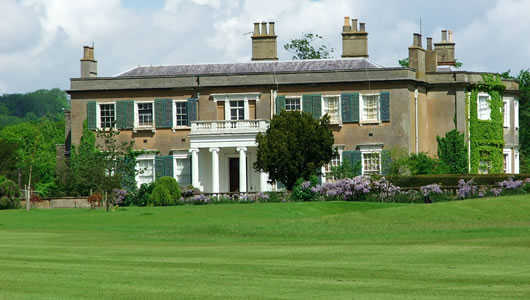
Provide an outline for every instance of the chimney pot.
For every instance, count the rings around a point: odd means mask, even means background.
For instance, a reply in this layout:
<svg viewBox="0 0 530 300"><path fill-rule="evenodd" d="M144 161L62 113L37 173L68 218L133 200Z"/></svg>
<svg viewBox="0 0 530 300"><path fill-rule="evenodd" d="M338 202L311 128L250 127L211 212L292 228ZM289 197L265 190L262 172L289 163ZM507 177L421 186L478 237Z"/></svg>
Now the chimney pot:
<svg viewBox="0 0 530 300"><path fill-rule="evenodd" d="M350 22L350 18L351 17L348 16L344 17L343 33L344 32L351 32L352 28Z"/></svg>
<svg viewBox="0 0 530 300"><path fill-rule="evenodd" d="M441 31L442 37L442 42L447 42L447 30L443 30Z"/></svg>
<svg viewBox="0 0 530 300"><path fill-rule="evenodd" d="M448 30L448 41L452 43L454 41L453 38L453 32L452 30Z"/></svg>
<svg viewBox="0 0 530 300"><path fill-rule="evenodd" d="M261 25L261 35L267 35L267 24L266 22L262 22Z"/></svg>
<svg viewBox="0 0 530 300"><path fill-rule="evenodd" d="M269 22L269 35L274 36L275 34L275 23L273 22Z"/></svg>
<svg viewBox="0 0 530 300"><path fill-rule="evenodd" d="M254 23L254 31L253 35L256 36L260 35L260 32L259 23L255 22L257 23Z"/></svg>
<svg viewBox="0 0 530 300"><path fill-rule="evenodd" d="M431 50L432 52L433 48L432 37L427 37L427 50Z"/></svg>
<svg viewBox="0 0 530 300"><path fill-rule="evenodd" d="M421 34L418 33L414 33L413 36L413 46L417 47L422 48L422 38Z"/></svg>
<svg viewBox="0 0 530 300"><path fill-rule="evenodd" d="M366 23L360 23L359 30L361 32L366 32Z"/></svg>
<svg viewBox="0 0 530 300"><path fill-rule="evenodd" d="M358 32L358 19L352 19L352 28L353 32Z"/></svg>

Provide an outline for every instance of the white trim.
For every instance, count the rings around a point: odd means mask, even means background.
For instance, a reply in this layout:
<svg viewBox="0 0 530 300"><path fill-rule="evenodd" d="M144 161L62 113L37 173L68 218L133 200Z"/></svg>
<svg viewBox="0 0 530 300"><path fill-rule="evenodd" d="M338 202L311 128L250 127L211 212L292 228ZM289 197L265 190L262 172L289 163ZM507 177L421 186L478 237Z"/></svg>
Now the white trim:
<svg viewBox="0 0 530 300"><path fill-rule="evenodd" d="M325 101L324 98L328 98L337 97L338 99L338 106L337 110L338 114L338 122L332 122L330 119L330 124L337 124L341 125L342 123L342 112L341 107L342 109L341 102L341 95L321 95L321 116L325 115L324 114L325 108L324 110L325 105Z"/></svg>
<svg viewBox="0 0 530 300"><path fill-rule="evenodd" d="M116 102L96 102L96 128L99 129L108 129L106 128L102 128L101 126L101 122L100 105L103 104L113 104L114 106L114 119L115 123L113 129L117 128L116 127L117 114L116 107Z"/></svg>
<svg viewBox="0 0 530 300"><path fill-rule="evenodd" d="M153 100L148 100L144 101L134 101L134 128L135 130L142 129L150 129L154 130L156 127L155 121L156 123L155 101ZM143 103L151 103L152 105L152 126L139 126L139 121L138 104L142 104Z"/></svg>
<svg viewBox="0 0 530 300"><path fill-rule="evenodd" d="M503 101L503 112L504 124L504 128L510 128L510 119L511 113L510 104L510 98L504 98Z"/></svg>
<svg viewBox="0 0 530 300"><path fill-rule="evenodd" d="M381 94L379 93L372 93L368 94L359 94L359 123L362 124L380 124L381 122ZM364 106L364 97L367 96L379 96L378 101L377 116L377 120L364 120L363 116Z"/></svg>
<svg viewBox="0 0 530 300"><path fill-rule="evenodd" d="M179 176L181 174L177 175L177 160L185 160L189 159L190 160L189 171L189 176L190 176L189 180L189 184L192 185L192 172L191 167L192 169L191 160L191 153L187 150L176 150L178 151L173 151L172 155L173 159L173 178L180 184L181 184Z"/></svg>
<svg viewBox="0 0 530 300"><path fill-rule="evenodd" d="M239 100L243 100L247 101L250 100L254 100L259 101L260 99L261 93L257 92L252 92L250 93L236 93L216 94L211 94L210 96L212 97L214 102L221 101Z"/></svg>
<svg viewBox="0 0 530 300"><path fill-rule="evenodd" d="M138 161L142 161L144 160L148 161L152 161L153 165L152 172L152 181L150 182L154 182L156 177L156 165L155 160L156 154L142 154L137 157L136 158L136 162L135 169L138 170ZM138 187L142 186L141 185L139 181L140 177L141 174L136 174L135 179L136 182Z"/></svg>
<svg viewBox="0 0 530 300"><path fill-rule="evenodd" d="M476 102L477 108L477 119L480 120L487 120L485 121L491 120L491 95L490 95L487 93L478 93L477 98L477 104ZM487 99L488 102L489 114L488 118L481 118L480 111L480 98L485 96L489 99Z"/></svg>
<svg viewBox="0 0 530 300"><path fill-rule="evenodd" d="M176 103L178 102L182 102L187 103L188 101L189 100L176 99L172 99L172 108L173 112L172 117L172 125L171 127L173 130L178 129L189 129L190 127L191 126L179 125L177 126L176 114L177 110ZM188 121L189 124L189 111L188 113L187 108L186 106L186 110Z"/></svg>
<svg viewBox="0 0 530 300"><path fill-rule="evenodd" d="M287 106L287 99L298 99L300 102L300 110L298 111L302 112L303 110L303 97L301 96L284 96L285 98L285 110L288 111L287 109L286 110ZM289 111L293 111L294 110L289 110Z"/></svg>
<svg viewBox="0 0 530 300"><path fill-rule="evenodd" d="M504 163L504 159L505 155L507 156L506 167L505 171L503 168L504 173L508 174L512 174L512 150L508 148L504 148L503 151L503 165Z"/></svg>
<svg viewBox="0 0 530 300"><path fill-rule="evenodd" d="M359 145L358 147L361 152L361 159L362 175L365 175L364 156L364 154L378 153L379 155L379 174L383 173L382 172L382 159L381 155L383 148L383 146L378 144L379 145Z"/></svg>

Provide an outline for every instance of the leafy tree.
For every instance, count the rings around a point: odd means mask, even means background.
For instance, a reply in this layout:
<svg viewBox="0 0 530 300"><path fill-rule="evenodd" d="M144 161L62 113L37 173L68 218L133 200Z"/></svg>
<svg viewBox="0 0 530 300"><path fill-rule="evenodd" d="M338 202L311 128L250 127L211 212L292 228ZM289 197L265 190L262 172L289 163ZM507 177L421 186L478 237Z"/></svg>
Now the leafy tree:
<svg viewBox="0 0 530 300"><path fill-rule="evenodd" d="M295 60L314 59L322 59L333 58L334 48L329 49L326 45L321 43L324 39L323 37L317 34L310 33L306 33L301 37L303 38L293 39L286 44L284 44L284 49L294 54L292 58Z"/></svg>
<svg viewBox="0 0 530 300"><path fill-rule="evenodd" d="M398 62L401 67L408 68L410 66L409 59L408 57L403 59L398 60Z"/></svg>
<svg viewBox="0 0 530 300"><path fill-rule="evenodd" d="M26 121L36 121L43 117L53 120L59 120L63 118L63 110L69 107L67 96L65 92L59 89L52 89L50 90L38 90L34 92L23 94L5 94L0 96L0 127L17 124Z"/></svg>
<svg viewBox="0 0 530 300"><path fill-rule="evenodd" d="M282 182L291 191L298 178L303 178L307 180L314 174L318 172L324 164L329 162L334 154L333 148L334 138L329 126L329 116L326 115L319 120L314 119L310 114L306 113L282 111L279 115L274 116L271 121L270 126L264 134L260 133L257 137L258 148L257 151L257 160L254 165L255 170L269 172L269 177L272 182Z"/></svg>
<svg viewBox="0 0 530 300"><path fill-rule="evenodd" d="M459 132L455 129L446 133L445 137L437 137L438 147L438 156L443 163L448 167L450 174L468 174L468 157L464 134Z"/></svg>

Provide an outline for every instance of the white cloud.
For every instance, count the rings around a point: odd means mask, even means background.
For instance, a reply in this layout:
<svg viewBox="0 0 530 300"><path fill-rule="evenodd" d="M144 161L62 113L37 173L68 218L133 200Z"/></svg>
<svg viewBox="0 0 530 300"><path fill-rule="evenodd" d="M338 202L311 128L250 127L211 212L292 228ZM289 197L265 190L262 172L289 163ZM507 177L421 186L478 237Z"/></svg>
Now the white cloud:
<svg viewBox="0 0 530 300"><path fill-rule="evenodd" d="M464 3L458 0L447 0L444 5L419 0L401 1L323 0L317 1L295 0L165 0L163 7L147 11L124 6L122 0L0 0L0 67L0 88L6 92L30 91L40 88L68 88L69 78L79 76L79 63L83 44L95 43L100 76L111 76L137 65L248 61L251 54L250 33L253 29L252 23L258 21L275 21L278 38L278 51L280 59L290 59L290 54L284 51L282 45L305 32L313 32L324 36L326 44L334 49L337 57L341 54L341 29L344 16L351 16L367 23L369 35L369 53L372 60L385 66L395 66L399 59L407 56L413 33L419 29L418 18L422 15L424 32L433 32L435 40L439 40L439 30L446 26L455 31L457 57L464 62L465 69L500 71L510 68L515 71L529 66L530 56L530 20L526 15L530 10L530 0L470 0ZM455 5L464 6L465 13L447 14L443 9Z"/></svg>

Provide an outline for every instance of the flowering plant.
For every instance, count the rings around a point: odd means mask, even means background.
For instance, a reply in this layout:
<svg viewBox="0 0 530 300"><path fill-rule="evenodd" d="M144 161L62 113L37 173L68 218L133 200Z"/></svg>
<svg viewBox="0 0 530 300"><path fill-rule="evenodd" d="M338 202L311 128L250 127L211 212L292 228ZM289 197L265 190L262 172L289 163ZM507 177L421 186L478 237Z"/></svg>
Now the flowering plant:
<svg viewBox="0 0 530 300"><path fill-rule="evenodd" d="M470 180L466 182L463 178L458 181L458 188L459 186L458 193L457 193L459 198L462 199L466 198L471 197L477 194L477 190L478 190L477 186L473 184L473 179Z"/></svg>
<svg viewBox="0 0 530 300"><path fill-rule="evenodd" d="M443 192L439 184L429 184L431 185L422 186L420 189L424 197L427 197L433 194L442 194Z"/></svg>
<svg viewBox="0 0 530 300"><path fill-rule="evenodd" d="M509 190L514 190L519 188L523 185L523 181L522 180L518 180L514 181L512 177L508 179L498 183L498 185L502 188Z"/></svg>

